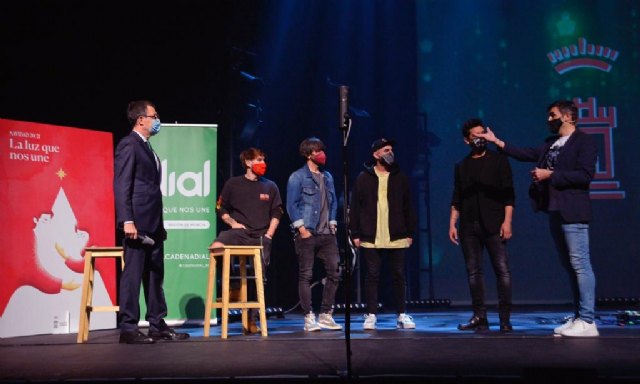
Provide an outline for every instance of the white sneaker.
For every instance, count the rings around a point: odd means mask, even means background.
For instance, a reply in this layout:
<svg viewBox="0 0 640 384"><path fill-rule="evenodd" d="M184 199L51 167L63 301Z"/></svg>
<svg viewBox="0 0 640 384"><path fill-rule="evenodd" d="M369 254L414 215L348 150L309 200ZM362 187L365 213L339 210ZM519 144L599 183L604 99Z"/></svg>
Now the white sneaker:
<svg viewBox="0 0 640 384"><path fill-rule="evenodd" d="M400 329L415 329L415 322L414 322L412 317L404 313L402 313L398 315L397 320L397 328Z"/></svg>
<svg viewBox="0 0 640 384"><path fill-rule="evenodd" d="M581 319L577 319L573 321L572 326L562 331L561 334L562 336L571 337L595 337L599 335L595 322L591 323L591 324Z"/></svg>
<svg viewBox="0 0 640 384"><path fill-rule="evenodd" d="M365 314L364 317L365 320L363 324L363 329L366 330L375 330L376 328L376 324L377 320L375 314Z"/></svg>
<svg viewBox="0 0 640 384"><path fill-rule="evenodd" d="M573 324L575 320L575 318L571 317L573 318L569 318L565 323L558 327L554 328L554 336L561 336L562 331L563 331L571 327Z"/></svg>
<svg viewBox="0 0 640 384"><path fill-rule="evenodd" d="M342 330L342 326L336 323L330 313L323 313L319 315L319 318L317 324L320 328L332 330Z"/></svg>
<svg viewBox="0 0 640 384"><path fill-rule="evenodd" d="M309 313L305 315L304 322L304 330L309 332L318 331L321 329L317 322L316 323L316 318L314 314L313 313Z"/></svg>

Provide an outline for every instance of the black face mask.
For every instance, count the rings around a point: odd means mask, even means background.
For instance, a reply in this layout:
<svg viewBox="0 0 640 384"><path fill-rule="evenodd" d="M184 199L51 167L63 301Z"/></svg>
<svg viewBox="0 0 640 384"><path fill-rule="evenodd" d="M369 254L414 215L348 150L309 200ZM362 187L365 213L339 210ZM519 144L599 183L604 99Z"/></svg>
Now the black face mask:
<svg viewBox="0 0 640 384"><path fill-rule="evenodd" d="M384 164L391 166L394 162L394 153L392 152L388 152L381 155L381 159Z"/></svg>
<svg viewBox="0 0 640 384"><path fill-rule="evenodd" d="M560 118L557 118L555 119L550 120L547 122L549 130L552 134L558 134L559 131L563 123Z"/></svg>
<svg viewBox="0 0 640 384"><path fill-rule="evenodd" d="M469 145L474 153L478 153L483 152L486 148L486 139L477 137L475 138L474 138L469 141Z"/></svg>

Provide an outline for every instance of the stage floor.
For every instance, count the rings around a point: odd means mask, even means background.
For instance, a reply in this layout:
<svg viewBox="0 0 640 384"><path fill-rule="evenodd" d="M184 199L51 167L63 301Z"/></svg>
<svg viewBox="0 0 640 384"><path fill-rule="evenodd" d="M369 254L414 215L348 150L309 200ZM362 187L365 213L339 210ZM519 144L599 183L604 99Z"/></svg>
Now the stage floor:
<svg viewBox="0 0 640 384"><path fill-rule="evenodd" d="M417 326L416 330L395 330L395 315L382 313L378 317L378 330L362 331L362 313L352 312L349 343L343 331L325 331L306 333L302 330L303 317L300 313L286 314L284 318L268 317L269 337L243 336L239 321L231 322L228 340L220 339L220 326L212 326L210 338L204 338L202 326L179 328L191 335L189 340L181 342L158 342L152 345L119 345L117 330L91 331L87 344L76 344L76 334L30 336L0 339L0 380L4 383L62 383L104 382L181 383L274 381L279 382L338 381L433 382L453 383L508 382L536 383L556 379L582 383L603 382L640 383L640 325L619 325L621 309L597 310L597 322L601 337L593 338L566 338L553 336L553 328L559 325L568 313L566 308L536 306L532 307L516 307L512 315L513 333L503 334L499 332L497 314L490 312L491 331L481 333L457 331L456 324L468 321L470 314L468 307L411 311ZM336 313L334 318L344 326L344 313ZM347 345L351 348L351 359L347 358Z"/></svg>

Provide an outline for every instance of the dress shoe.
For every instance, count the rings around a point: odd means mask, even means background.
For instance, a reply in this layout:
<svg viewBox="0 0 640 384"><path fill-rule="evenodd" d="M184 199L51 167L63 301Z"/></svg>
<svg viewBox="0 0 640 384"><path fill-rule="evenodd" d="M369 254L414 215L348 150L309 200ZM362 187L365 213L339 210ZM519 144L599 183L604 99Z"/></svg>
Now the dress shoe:
<svg viewBox="0 0 640 384"><path fill-rule="evenodd" d="M149 336L155 340L170 340L174 341L185 340L191 336L187 333L181 333L175 332L171 327L162 331L150 331Z"/></svg>
<svg viewBox="0 0 640 384"><path fill-rule="evenodd" d="M249 323L248 328L243 327L243 334L245 335L256 334L261 332L261 330L259 326L257 324L255 320L250 320Z"/></svg>
<svg viewBox="0 0 640 384"><path fill-rule="evenodd" d="M139 331L134 331L132 332L124 332L120 334L119 343L134 344L151 344L156 342L153 338L146 335Z"/></svg>
<svg viewBox="0 0 640 384"><path fill-rule="evenodd" d="M500 332L506 333L508 332L512 332L513 330L512 323L511 325L510 321L500 321Z"/></svg>
<svg viewBox="0 0 640 384"><path fill-rule="evenodd" d="M462 330L485 331L489 329L489 325L486 317L479 317L474 315L469 321L468 323L458 325L458 330Z"/></svg>

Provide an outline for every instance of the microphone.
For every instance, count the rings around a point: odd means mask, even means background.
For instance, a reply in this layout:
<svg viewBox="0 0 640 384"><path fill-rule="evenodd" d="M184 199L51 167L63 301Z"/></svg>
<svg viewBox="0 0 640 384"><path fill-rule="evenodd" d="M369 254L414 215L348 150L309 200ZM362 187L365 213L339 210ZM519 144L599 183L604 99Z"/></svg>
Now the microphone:
<svg viewBox="0 0 640 384"><path fill-rule="evenodd" d="M342 84L339 88L339 129L343 130L346 129L349 117L348 112L348 97L349 87Z"/></svg>
<svg viewBox="0 0 640 384"><path fill-rule="evenodd" d="M146 235L142 235L144 236L139 236L140 241L141 239L142 244L147 245L153 246L155 243L155 241L153 239Z"/></svg>

